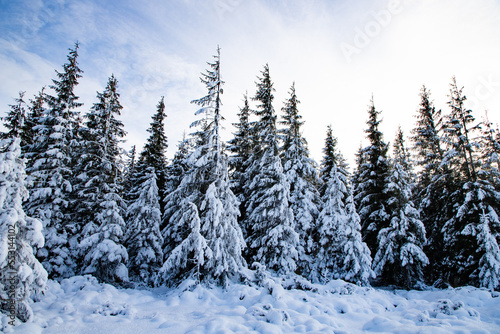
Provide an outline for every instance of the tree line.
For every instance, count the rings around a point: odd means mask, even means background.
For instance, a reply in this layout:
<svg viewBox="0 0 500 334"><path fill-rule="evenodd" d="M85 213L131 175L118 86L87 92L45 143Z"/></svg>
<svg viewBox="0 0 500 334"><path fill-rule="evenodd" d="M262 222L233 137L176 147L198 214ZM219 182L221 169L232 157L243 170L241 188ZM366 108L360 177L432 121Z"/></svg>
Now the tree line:
<svg viewBox="0 0 500 334"><path fill-rule="evenodd" d="M3 119L5 127L0 147L0 204L1 230L0 267L16 270L17 315L22 321L31 318L29 299L43 291L47 278L58 280L82 274L92 274L103 282L127 287L133 282L150 286L175 286L186 279L225 286L232 281L253 282L265 270L284 277L298 275L312 282L322 283L339 278L360 285L378 284L414 288L429 284L441 287L448 285L472 285L495 289L499 287L500 269L499 173L500 133L488 120L476 122L471 110L466 108L466 98L453 77L450 87L449 113L444 114L434 106L428 88L422 87L410 148L401 129L396 134L391 155L380 128L380 115L372 99L369 105L366 135L369 145L358 150L355 169L351 174L331 128L327 128L322 162L318 165L309 155L308 144L301 131L303 122L294 83L279 116L274 108L273 84L267 63L257 78L255 95L244 95L233 137L228 143L221 140L223 86L219 48L200 79L207 94L191 102L199 107L192 133L181 141L172 160L166 158L168 143L164 128L166 117L164 97L159 100L148 131L150 135L140 153L134 147L125 155L120 147L127 135L119 118L122 109L117 79L112 75L87 113L81 116L82 106L74 92L83 73L78 64L78 42L50 86L51 94L43 90L27 103L22 92ZM2 310L9 311L8 278L2 274ZM17 261L7 262L8 245L14 245ZM16 236L8 235L8 226L16 226Z"/></svg>

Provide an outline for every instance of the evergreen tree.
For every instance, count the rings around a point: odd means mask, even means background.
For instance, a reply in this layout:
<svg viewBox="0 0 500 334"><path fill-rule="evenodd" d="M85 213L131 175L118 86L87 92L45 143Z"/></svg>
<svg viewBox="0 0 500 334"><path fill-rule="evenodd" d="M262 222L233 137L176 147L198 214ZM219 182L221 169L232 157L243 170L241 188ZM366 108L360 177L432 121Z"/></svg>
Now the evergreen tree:
<svg viewBox="0 0 500 334"><path fill-rule="evenodd" d="M74 188L77 193L76 217L79 224L78 229L82 229L80 247L84 255L83 264L83 272L93 274L99 279L105 282L113 283L127 280L125 264L128 257L123 242L125 224L124 219L124 203L121 197L119 156L120 152L119 144L126 133L123 129L123 123L116 118L120 113L122 108L117 90L117 81L115 77L111 76L104 91L97 94L98 102L94 104L90 111L86 116L86 125L80 130L85 151L81 154L77 168L79 184Z"/></svg>
<svg viewBox="0 0 500 334"><path fill-rule="evenodd" d="M497 143L494 139L491 126L486 123L482 136L477 140L466 140L476 135L467 127L467 117L470 123L473 120L469 110L461 114L464 119L458 117L460 121L451 123L463 125L461 140L466 149L462 151L462 155L472 157L473 161L470 170L476 173L471 173L472 179L464 178L466 169L461 166L452 166L456 174L456 181L461 186L451 198L463 198L462 202L454 205L457 207L456 213L447 223L444 227L446 246L449 256L446 260L450 270L457 269L453 277L456 278L455 284L469 284L494 289L500 287L500 221L498 217L500 204L500 193L498 187L498 172ZM447 156L453 157L448 161L466 161L465 157L459 157L447 151ZM452 94L452 102L454 97L461 97L461 94ZM483 152L476 152L481 147ZM455 87L452 83L452 93ZM464 136L467 132L471 136ZM459 141L452 141L456 145Z"/></svg>
<svg viewBox="0 0 500 334"><path fill-rule="evenodd" d="M163 246L164 255L170 254L170 253L178 244L183 237L187 236L186 231L180 231L175 228L180 227L184 228L187 225L175 223L178 218L181 211L181 203L185 195L178 191L176 191L180 185L184 177L190 169L191 165L188 160L192 146L192 140L188 139L184 136L182 141L178 145L178 149L173 158L171 164L167 166L165 192L167 194L164 200L165 206L165 211L162 217L162 223L160 227L164 240L166 241ZM177 235L178 237L174 238L170 238L169 235Z"/></svg>
<svg viewBox="0 0 500 334"><path fill-rule="evenodd" d="M466 232L465 228L471 223L475 225L479 224L481 212L475 202L483 195L479 195L478 174L477 143L471 139L475 137L472 111L465 107L466 97L463 93L463 87L459 89L454 76L450 85L450 114L445 118L444 138L447 148L441 165L446 167L450 193L442 209L445 212L451 212L450 217L445 223L442 229L444 241L443 280L450 281L453 285L472 284L477 285L477 276L472 275L478 264L477 251L479 246L474 235ZM478 194L479 198L474 199ZM468 231L473 231L469 227Z"/></svg>
<svg viewBox="0 0 500 334"><path fill-rule="evenodd" d="M394 146L394 161L387 182L385 190L388 198L386 204L387 209L390 214L390 225L379 231L379 247L373 261L373 267L376 274L384 284L390 284L401 285L409 289L423 280L423 269L429 262L422 249L425 242L425 228L419 217L419 213L412 202L411 181L409 170L408 154L405 148L403 133L399 128Z"/></svg>
<svg viewBox="0 0 500 334"><path fill-rule="evenodd" d="M458 283L485 287L491 289L500 288L500 221L498 217L500 205L500 193L489 183L487 170L480 169L478 181L465 183L464 188L466 192L463 204L459 207L456 215L452 222L459 226L464 226L459 235L452 240L460 244L451 246L454 250L460 246L466 248L462 251L458 252L456 261L463 266L458 268Z"/></svg>
<svg viewBox="0 0 500 334"><path fill-rule="evenodd" d="M33 149L35 145L35 140L37 132L35 128L38 124L45 110L45 97L44 93L45 87L34 97L35 98L30 100L26 117L24 123L22 132L24 137L24 147L22 144L21 149L22 153L27 159L26 164L26 168L29 169L32 164L32 153L37 151Z"/></svg>
<svg viewBox="0 0 500 334"><path fill-rule="evenodd" d="M331 170L336 166L339 168L347 170L348 166L343 157L337 149L337 138L333 136L331 124L327 128L327 133L325 141L325 146L323 149L323 158L321 163L320 180L321 180L319 189L321 197L324 195L327 187L327 183L330 178Z"/></svg>
<svg viewBox="0 0 500 334"><path fill-rule="evenodd" d="M249 181L245 172L251 162L250 158L252 155L254 144L254 137L252 131L254 123L250 121L250 116L251 112L247 94L244 94L244 106L240 108L239 119L239 123L233 123L237 130L234 134L234 138L229 141L227 149L232 155L230 156L228 161L231 174L231 188L233 192L237 197L240 202L240 213L239 222L244 221L246 216L245 209L244 185ZM246 238L247 231L243 228L243 232Z"/></svg>
<svg viewBox="0 0 500 334"><path fill-rule="evenodd" d="M363 149L362 145L360 145L355 155L355 162L356 166L354 170L352 175L351 180L353 191L354 201L356 208L359 208L360 203L359 202L360 198L355 196L359 193L361 178L361 174L363 171L362 166L364 166L366 162L365 157L363 153ZM322 171L321 175L325 175Z"/></svg>
<svg viewBox="0 0 500 334"><path fill-rule="evenodd" d="M417 159L417 164L422 168L422 172L420 173L417 188L417 195L421 198L426 189L432 181L432 177L437 173L444 154L441 144L440 129L442 125L441 114L441 109L437 112L430 98L430 91L423 85L420 95L420 104L416 117L417 119L416 126L413 131L413 135L412 139L414 144L413 149Z"/></svg>
<svg viewBox="0 0 500 334"><path fill-rule="evenodd" d="M128 205L131 199L134 198L132 194L135 190L132 186L137 182L134 178L134 174L136 170L136 145L133 145L130 151L126 154L127 160L125 163L125 167L123 173L122 187L123 193L123 198Z"/></svg>
<svg viewBox="0 0 500 334"><path fill-rule="evenodd" d="M24 100L24 96L25 92L19 92L19 97L15 100L16 104L10 105L10 110L6 117L1 117L4 122L4 126L8 131L2 134L2 138L9 138L20 137L21 141L21 147L25 146L26 140L24 132L24 125L26 118L26 104Z"/></svg>
<svg viewBox="0 0 500 334"><path fill-rule="evenodd" d="M0 283L0 310L6 314L13 315L22 321L30 320L33 315L30 304L34 295L43 292L47 279L47 273L40 263L34 256L34 247L43 247L44 241L42 230L42 225L39 220L26 216L21 203L29 196L25 184L24 162L21 158L20 140L17 136L0 140Z"/></svg>
<svg viewBox="0 0 500 334"><path fill-rule="evenodd" d="M477 228L477 239L480 246L479 250L478 250L481 255L478 268L479 272L478 274L479 284L481 287L485 287L491 290L500 288L500 250L499 246L500 242L500 223L497 212L498 210L490 205L487 206L487 212L483 207L479 226ZM496 202L498 205L498 195L496 198Z"/></svg>
<svg viewBox="0 0 500 334"><path fill-rule="evenodd" d="M344 162L343 158L336 148L336 140L333 136L329 125L324 150L323 170L329 172L329 176L322 174L322 178L326 185L323 197L323 208L318 218L316 235L318 234L317 249L314 255L316 266L312 280L326 283L333 279L342 279L360 285L368 285L368 279L372 276L370 251L366 244L362 241L360 219L355 209L351 186L348 181L348 171L341 165L337 165L337 162Z"/></svg>
<svg viewBox="0 0 500 334"><path fill-rule="evenodd" d="M375 109L373 97L368 110L369 118L367 122L369 128L365 131L370 144L362 150L360 160L364 163L358 167L358 174L356 182L355 197L356 206L360 215L363 237L371 252L372 256L377 252L378 246L378 232L389 225L389 215L386 206L387 196L384 192L386 185L389 168L387 157L387 145L383 140L383 134L379 129L380 121L378 118L380 112Z"/></svg>
<svg viewBox="0 0 500 334"><path fill-rule="evenodd" d="M155 169L160 198L164 199L165 195L166 169L167 165L166 152L168 146L164 128L164 121L166 117L164 99L163 95L157 105L157 111L152 117L152 122L148 131L150 135L139 157L139 163L149 167L153 167ZM160 201L160 207L162 214L164 211L164 205L163 201Z"/></svg>
<svg viewBox="0 0 500 334"><path fill-rule="evenodd" d="M213 63L208 63L210 67L201 77L201 82L207 86L207 95L191 102L202 107L195 114L204 114L204 119L194 122L192 126L201 126L201 130L196 132L197 142L194 150L188 157L191 167L174 193L166 196L182 198L181 205L180 219L172 221L178 226L167 226L167 229L174 231L191 231L187 236L168 232L166 236L177 245L168 256L160 272L159 280L167 281L195 275L199 281L212 282L223 285L228 284L231 278L239 275L246 264L241 254L245 244L237 219L239 213L237 200L230 188L227 157L220 136L221 123L222 117L220 112L222 88L223 82L220 75L220 51L219 47ZM167 241L167 245L173 242Z"/></svg>
<svg viewBox="0 0 500 334"><path fill-rule="evenodd" d="M276 127L276 115L272 105L273 97L273 87L267 63L257 84L257 90L254 100L259 102L255 114L260 118L254 129L258 139L252 158L252 163L246 170L249 180L245 187L246 207L245 205L246 218L242 225L248 232L247 241L248 247L248 258L264 265L270 269L282 274L293 273L297 268L299 235L295 232L293 213L290 207L290 186L283 169L279 155L278 138Z"/></svg>
<svg viewBox="0 0 500 334"><path fill-rule="evenodd" d="M50 87L56 92L56 96L44 95L48 105L34 128L36 132L34 143L30 151L31 162L27 171L29 176L27 185L30 191L30 196L26 206L28 214L41 220L44 227L45 246L38 251L38 255L48 273L50 278L61 278L73 276L76 264L70 249L69 241L75 232L69 225L71 218L68 211L70 196L72 189L72 169L74 164L72 151L75 146L76 132L79 126L79 113L77 109L82 104L77 102L78 98L74 93L74 89L78 83L82 71L78 68L77 59L78 42L74 49L69 52L68 63L64 64L64 72L56 72L59 80L53 80L54 85Z"/></svg>
<svg viewBox="0 0 500 334"><path fill-rule="evenodd" d="M205 263L205 259L213 257L212 251L208 246L208 242L201 233L201 223L197 206L188 198L183 198L179 204L178 216L176 222L177 225L183 228L186 233L185 237L178 234L176 240L176 246L168 254L165 261L156 278L155 284L161 284L174 285L187 278L191 277L200 283L202 277L202 269Z"/></svg>
<svg viewBox="0 0 500 334"><path fill-rule="evenodd" d="M436 110L430 98L430 92L423 85L420 95L420 105L416 115L417 120L412 139L417 165L421 168L418 176L415 197L415 202L421 213L421 218L426 230L428 239L424 249L429 258L429 266L427 266L427 278L432 282L442 279L443 251L443 235L441 231L446 221L451 217L450 206L445 205L449 200L451 181L448 167L441 165L444 155L441 130L442 126L441 111Z"/></svg>
<svg viewBox="0 0 500 334"><path fill-rule="evenodd" d="M481 159L483 163L482 166L483 171L488 173L490 183L496 187L496 189L500 190L500 132L498 128L494 129L492 124L489 120L486 113L484 122L482 122L481 132L482 132L479 143L481 150Z"/></svg>
<svg viewBox="0 0 500 334"><path fill-rule="evenodd" d="M307 147L307 142L301 133L302 119L298 111L298 105L300 102L297 98L295 90L295 83L290 88L290 98L285 102L285 106L282 108L283 114L283 120L280 122L284 127L281 133L281 139L283 143L281 150L281 158L283 169L290 187L290 200L289 204L294 216L295 231L299 234L299 243L298 247L300 268L303 272L310 272L313 259L310 258L314 242L313 235L315 228L314 224L319 214L321 202L317 188L320 181L317 173L316 162L309 157L309 151Z"/></svg>
<svg viewBox="0 0 500 334"><path fill-rule="evenodd" d="M163 256L162 251L163 237L161 236L159 227L161 220L158 191L154 169L150 166L143 174L141 185L138 198L135 202L131 203L127 210L127 231L125 237L125 243L130 258L129 267L130 276L135 280L148 284L152 284L154 275L159 269L162 263Z"/></svg>

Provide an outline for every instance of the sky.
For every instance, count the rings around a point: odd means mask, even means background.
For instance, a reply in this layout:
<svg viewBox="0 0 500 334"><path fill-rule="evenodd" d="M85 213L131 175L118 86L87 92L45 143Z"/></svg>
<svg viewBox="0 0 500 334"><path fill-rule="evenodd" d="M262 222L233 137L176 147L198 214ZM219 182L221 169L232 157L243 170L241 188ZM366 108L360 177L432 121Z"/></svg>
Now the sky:
<svg viewBox="0 0 500 334"><path fill-rule="evenodd" d="M204 95L205 89L199 78L220 45L221 51L221 71L225 82L222 113L225 118L224 139L231 139L244 93L254 97L257 79L267 62L275 89L274 107L279 115L294 81L300 102L299 111L305 122L302 129L312 157L320 163L327 125L331 125L342 152L351 164L360 145L366 145L365 133L368 105L372 96L382 118L381 128L386 142L392 142L399 125L408 136L414 126L421 86L426 84L438 109L448 112L449 83L454 75L468 99L467 104L479 121L486 111L494 124L500 121L500 0L267 0L154 0L150 1L0 0L0 115L5 115L20 91L25 91L28 99L56 78L55 70L61 71L69 50L79 41L79 65L84 72L76 91L84 105L80 110L84 115L96 101L96 92L104 90L108 77L113 73L118 80L123 108L121 118L128 133L123 148L128 149L135 144L141 149L148 135L147 130L161 96L165 96L167 118L165 128L169 142L168 157L173 157L178 143L195 118L197 107L189 102Z"/></svg>

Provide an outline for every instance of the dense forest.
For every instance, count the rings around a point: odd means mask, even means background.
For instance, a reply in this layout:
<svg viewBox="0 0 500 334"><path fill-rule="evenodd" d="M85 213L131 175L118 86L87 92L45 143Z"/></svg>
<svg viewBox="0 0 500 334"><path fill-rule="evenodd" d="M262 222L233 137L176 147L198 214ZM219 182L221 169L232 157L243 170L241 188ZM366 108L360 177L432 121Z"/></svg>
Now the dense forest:
<svg viewBox="0 0 500 334"><path fill-rule="evenodd" d="M13 295L17 301L16 314L23 322L33 316L29 303L43 292L47 279L57 280L90 273L100 281L123 287L144 286L176 286L188 278L207 285L227 285L234 281L257 285L266 275L296 277L319 284L339 279L360 285L391 285L407 289L469 285L494 289L500 288L500 130L486 119L479 122L468 108L463 90L452 77L447 111L436 110L428 88L422 87L415 125L407 139L400 128L390 148L380 129L381 116L371 99L367 110L366 147L360 147L351 174L331 127L327 127L322 161L318 164L309 156L308 145L300 130L303 123L294 83L279 116L274 107L274 90L268 65L258 74L254 96L245 95L231 141L221 141L223 86L219 47L201 78L207 94L191 102L199 107L192 133L179 143L174 157L169 162L166 157L168 142L164 127L167 116L163 97L159 100L148 131L149 138L140 152L134 147L125 154L121 147L127 134L119 117L122 110L117 78L112 75L87 112L74 93L83 72L78 66L78 42L69 52L67 61L50 86L28 101L22 91L3 119L5 128L0 145L0 252L2 311L10 312Z"/></svg>

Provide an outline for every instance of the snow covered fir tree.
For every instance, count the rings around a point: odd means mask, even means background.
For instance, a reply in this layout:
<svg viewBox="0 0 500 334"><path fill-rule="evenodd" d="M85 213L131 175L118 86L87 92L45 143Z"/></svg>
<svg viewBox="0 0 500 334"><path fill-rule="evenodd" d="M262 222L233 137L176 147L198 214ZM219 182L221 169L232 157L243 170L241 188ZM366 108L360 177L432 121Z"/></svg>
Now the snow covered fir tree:
<svg viewBox="0 0 500 334"><path fill-rule="evenodd" d="M198 129L193 134L194 147L186 158L190 167L183 177L178 187L165 198L168 207L172 201L179 201L179 210L172 215L166 224L164 237L172 250L165 253L165 260L157 278L158 284L175 282L181 279L192 278L198 281L211 282L226 285L234 278L238 278L246 264L242 254L245 244L241 229L238 223L239 203L230 186L228 160L220 134L222 126L221 103L222 88L220 48L218 48L213 63L209 63L210 68L202 73L201 82L207 87L207 95L191 102L202 107L195 114L204 116L190 125Z"/></svg>
<svg viewBox="0 0 500 334"><path fill-rule="evenodd" d="M312 250L314 244L313 240L317 227L315 226L320 209L320 199L318 189L319 181L316 163L309 156L309 152L306 141L301 132L301 127L303 124L302 117L298 111L298 105L300 102L297 97L294 83L291 87L289 92L290 96L282 110L283 114L281 123L283 126L280 136L283 144L281 148L281 159L283 167L283 171L290 186L290 199L289 203L293 213L295 229L299 235L299 243L297 247L299 254L298 261L299 271L307 275L312 269L314 259L311 258Z"/></svg>
<svg viewBox="0 0 500 334"><path fill-rule="evenodd" d="M73 170L76 157L72 149L76 147L80 117L78 109L81 105L74 91L82 72L77 63L78 53L78 43L70 50L67 63L63 66L64 72L57 72L58 80L53 80L53 85L49 87L55 92L55 96L44 94L44 100L47 106L36 120L34 141L29 150L29 163L27 185L30 195L28 200L25 204L26 212L30 215L41 220L44 228L45 244L43 248L38 249L38 255L48 273L50 278L66 278L75 275L76 263L74 256L74 248L70 243L76 232L72 225L69 209L72 190Z"/></svg>
<svg viewBox="0 0 500 334"><path fill-rule="evenodd" d="M277 117L273 105L273 84L270 77L269 67L266 63L257 83L257 91L253 99L258 103L257 108L254 112L259 119L252 130L256 137L256 143L252 153L252 164L249 164L245 172L249 180L245 187L245 219L242 223L243 227L247 232L247 258L251 263L257 262L278 273L286 275L294 272L297 268L299 239L299 235L295 229L295 224L293 212L290 206L290 184L284 172L279 154L279 147L276 121Z"/></svg>
<svg viewBox="0 0 500 334"><path fill-rule="evenodd" d="M98 102L93 105L90 112L86 116L86 125L80 129L83 151L75 169L79 172L76 178L80 183L75 182L76 201L79 205L75 213L80 219L84 218L83 222L77 224L80 232L80 242L79 246L83 259L83 273L91 273L101 280L107 282L124 282L129 280L126 265L128 258L127 251L123 244L126 226L124 218L125 214L125 204L121 195L122 191L119 182L121 170L119 164L120 144L125 134L122 122L116 118L121 114L122 107L119 101L118 84L115 77L111 76L103 93L97 93Z"/></svg>
<svg viewBox="0 0 500 334"><path fill-rule="evenodd" d="M23 201L27 199L28 194L25 184L25 170L24 161L21 157L21 141L12 127L9 135L0 141L0 273L0 309L4 314L12 315L22 321L30 320L33 316L31 307L32 299L44 292L47 279L47 273L35 255L35 250L44 246L44 238L42 232L42 223L37 219L27 216L22 206Z"/></svg>
<svg viewBox="0 0 500 334"><path fill-rule="evenodd" d="M367 129L365 130L369 144L359 152L360 156L358 160L359 161L353 181L356 187L353 190L354 194L355 204L361 220L363 239L367 244L371 252L374 257L379 248L378 236L380 231L389 225L389 214L386 208L388 197L385 192L389 169L389 165L387 156L388 146L383 139L383 134L380 130L380 121L379 117L380 111L377 111L372 97L368 111Z"/></svg>
<svg viewBox="0 0 500 334"><path fill-rule="evenodd" d="M429 262L422 249L426 239L424 226L419 217L419 213L412 202L412 187L410 175L409 155L406 150L403 133L399 128L394 144L394 156L384 191L388 198L386 206L389 217L389 225L379 231L378 238L379 246L373 261L373 266L376 274L384 284L398 284L411 288L423 281L423 269Z"/></svg>
<svg viewBox="0 0 500 334"><path fill-rule="evenodd" d="M125 152L126 130L120 118L126 110L122 105L116 77L112 74L89 108L80 104L76 89L83 72L78 66L78 42L69 52L66 63L49 86L30 99L21 91L6 111L0 145L0 287L2 315L12 311L8 303L10 291L15 291L18 303L14 315L24 322L32 318L31 304L40 297L48 280L60 281L80 275L92 275L97 281L121 287L174 288L182 284L229 287L235 283L269 287L290 281L303 290L315 284L333 284L336 279L361 286L380 285L406 289L471 285L491 290L500 290L500 131L487 117L477 122L463 90L452 77L447 109L437 110L427 87L422 87L409 147L400 128L390 151L382 132L380 112L370 100L364 141L356 155L352 173L338 146L343 142L333 135L340 123L328 127L320 166L311 155L295 83L291 85L283 104L275 110L275 89L267 63L257 77L255 93L243 95L242 108L227 109L222 105L223 87L220 47L200 79L206 93L192 102L196 119L191 125L193 132L183 136L170 160L167 156L166 111L169 100L160 96L143 146ZM230 132L224 129L224 116L232 112L237 120ZM8 287L8 274L19 278L13 290ZM15 244L15 260L8 249Z"/></svg>
<svg viewBox="0 0 500 334"><path fill-rule="evenodd" d="M315 233L317 240L314 249L314 268L312 277L313 281L327 282L333 279L342 279L360 285L369 285L369 278L373 276L371 261L370 251L367 246L362 240L360 220L355 208L353 195L346 164L341 154L336 147L337 140L333 136L331 127L329 125L325 142L324 155L322 163L322 179L326 188L323 192L322 203L322 209L317 220Z"/></svg>

